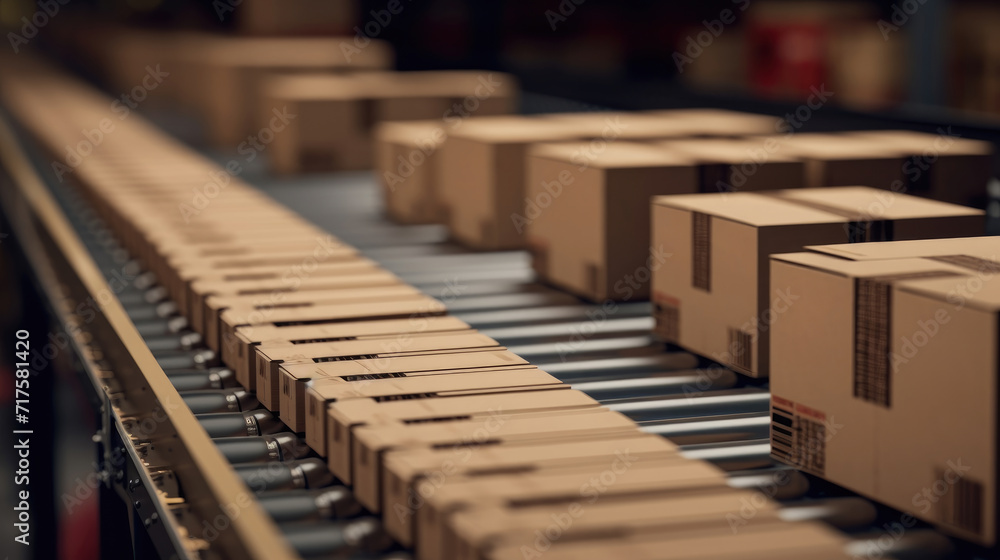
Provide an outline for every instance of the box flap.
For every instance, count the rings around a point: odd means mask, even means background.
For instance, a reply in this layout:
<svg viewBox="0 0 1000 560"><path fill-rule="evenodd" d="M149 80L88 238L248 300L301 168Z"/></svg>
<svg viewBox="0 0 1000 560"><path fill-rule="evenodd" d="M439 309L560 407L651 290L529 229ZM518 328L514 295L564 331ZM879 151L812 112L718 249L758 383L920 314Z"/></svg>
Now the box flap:
<svg viewBox="0 0 1000 560"><path fill-rule="evenodd" d="M901 258L927 257L949 255L969 255L987 259L1000 259L1000 236L983 236L977 237L862 243L810 246L804 247L811 251L852 260L881 260Z"/></svg>

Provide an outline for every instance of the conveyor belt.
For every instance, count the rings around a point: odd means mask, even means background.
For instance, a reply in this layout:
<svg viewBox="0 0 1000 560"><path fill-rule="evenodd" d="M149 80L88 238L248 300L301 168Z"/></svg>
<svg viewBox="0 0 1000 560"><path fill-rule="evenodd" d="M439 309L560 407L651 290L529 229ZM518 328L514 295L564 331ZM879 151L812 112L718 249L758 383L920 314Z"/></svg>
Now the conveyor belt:
<svg viewBox="0 0 1000 560"><path fill-rule="evenodd" d="M649 338L649 305L644 303L587 304L535 282L524 252L475 254L449 243L440 226L396 226L381 219L375 182L364 173L316 177L310 186L263 185L269 194L354 246L408 282L449 304L454 314L553 375L641 423L644 430L673 439L689 457L711 461L729 472L732 487L754 488L782 502L784 515L791 519L820 519L851 535L857 551L901 558L952 558L949 540L925 526L912 527L886 545L884 526L901 514L874 507L871 503L772 463L767 454L767 387L727 371L720 373L687 352L665 349ZM352 495L275 415L259 407L254 395L235 387L230 371L222 367L156 285L156 278L142 271L74 189L53 179L37 149L32 148L34 171L42 176L77 238L106 277L123 271L137 281L115 294L162 371L211 437L296 552L303 557L405 558L408 554L387 539L377 518L367 516ZM206 550L183 550L187 557L229 556L240 547L217 549L209 542ZM142 441L122 442L142 451ZM99 347L110 343L100 337L93 342ZM122 426L130 432L127 414Z"/></svg>

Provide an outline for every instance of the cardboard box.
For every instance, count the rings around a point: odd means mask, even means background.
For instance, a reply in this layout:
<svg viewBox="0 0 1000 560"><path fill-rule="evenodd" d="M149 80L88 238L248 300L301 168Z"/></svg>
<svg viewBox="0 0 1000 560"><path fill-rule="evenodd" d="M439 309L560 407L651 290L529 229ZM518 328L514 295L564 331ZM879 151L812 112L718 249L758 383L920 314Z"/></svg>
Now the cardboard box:
<svg viewBox="0 0 1000 560"><path fill-rule="evenodd" d="M993 147L989 142L965 139L942 129L939 134L932 134L901 130L860 132L853 134L868 141L874 141L901 153L906 159L901 170L903 175L899 185L892 187L893 191L949 202L985 208L987 196L986 186L992 174Z"/></svg>
<svg viewBox="0 0 1000 560"><path fill-rule="evenodd" d="M602 544L607 541L639 537L652 534L681 536L689 531L731 525L732 519L742 520L739 513L752 504L759 504L750 523L757 524L783 523L776 503L762 502L758 493L745 490L721 489L715 492L642 496L621 500L600 500L593 503L576 503L575 507L565 504L516 504L512 507L475 507L452 516L446 529L443 558L454 560L478 560L489 556L494 549L519 547L523 551L548 549L560 542Z"/></svg>
<svg viewBox="0 0 1000 560"><path fill-rule="evenodd" d="M469 325L457 318L448 316L427 316L402 319L389 319L343 323L326 323L301 325L241 327L237 328L233 345L241 349L232 353L223 352L223 363L234 369L238 381L247 389L254 390L256 386L256 347L266 345L272 348L293 346L301 344L347 340L362 340L414 333L434 333L455 332L469 330Z"/></svg>
<svg viewBox="0 0 1000 560"><path fill-rule="evenodd" d="M440 120L423 120L419 121L394 121L378 123L375 130L375 155L376 173L383 189L386 213L394 221L407 224L444 223L445 211L438 194L439 160L438 150L446 140L447 135L445 123Z"/></svg>
<svg viewBox="0 0 1000 560"><path fill-rule="evenodd" d="M766 259L770 254L796 251L807 245L859 241L881 241L975 236L984 232L983 212L974 209L863 187L797 189L759 193L719 193L658 197L653 200L653 244L673 256L653 273L655 332L662 339L719 362L748 376L765 377L769 374L770 327L781 320L788 307L795 305L796 295L786 285L770 283Z"/></svg>
<svg viewBox="0 0 1000 560"><path fill-rule="evenodd" d="M631 560L763 560L845 560L858 557L844 549L849 544L844 536L823 523L796 522L751 524L734 534L728 526L714 527L690 527L679 533L642 534L623 537L615 535L600 541L557 541L543 556L548 560L598 560L610 558L627 558ZM522 544L510 546L500 546L490 551L484 560L506 560L523 557L525 551Z"/></svg>
<svg viewBox="0 0 1000 560"><path fill-rule="evenodd" d="M488 348L449 352L444 351L432 354L356 360L347 362L330 362L319 364L291 364L281 367L282 377L282 400L280 408L288 413L281 418L287 423L299 422L305 409L305 440L320 456L325 456L326 432L326 404L337 398L342 398L342 393L335 389L332 396L324 391L328 385L356 381L369 382L375 380L403 377L436 376L460 372L474 373L502 368L524 368L529 366L527 361L505 350ZM298 396L306 401L290 402L287 408L285 397L294 398ZM369 390L362 385L355 386L355 390ZM304 384L312 380L307 390ZM318 379L322 377L325 384Z"/></svg>
<svg viewBox="0 0 1000 560"><path fill-rule="evenodd" d="M488 476L510 472L525 472L585 464L608 466L617 458L627 458L629 462L665 459L674 456L679 457L676 446L660 436L642 433L626 436L617 435L603 439L573 440L562 442L538 441L479 447L472 453L463 448L404 448L383 453L381 482L382 486L382 510L392 514L384 516L386 529L393 538L405 546L412 546L416 539L413 529L413 518L423 501L423 496L430 493L453 477ZM480 527L480 533L490 532L489 527ZM478 536L468 536L468 540L479 540ZM333 406L331 414L340 407ZM466 534L459 540L466 540Z"/></svg>
<svg viewBox="0 0 1000 560"><path fill-rule="evenodd" d="M887 143L850 134L822 133L796 133L773 137L764 137L764 141L771 139L778 143L778 148L772 152L804 160L806 165L806 187L813 187L863 185L875 188L899 191L898 186L895 190L892 185L899 185L904 178L903 169L907 161L900 150Z"/></svg>
<svg viewBox="0 0 1000 560"><path fill-rule="evenodd" d="M288 134L287 127L306 115L298 115L287 123L287 114L296 114L294 109L284 113L280 105L268 116L262 128L260 110L264 104L266 81L275 75L314 72L342 73L388 69L395 63L392 49L387 43L373 39L360 53L341 48L342 43L352 45L354 37L252 38L217 38L205 44L198 54L197 82L199 90L195 101L200 115L205 121L209 139L216 146L237 151L242 147L252 153L256 148L250 144L253 139L259 145L269 144L261 132L266 126L274 139Z"/></svg>
<svg viewBox="0 0 1000 560"><path fill-rule="evenodd" d="M699 138L656 142L655 146L665 148L673 152L693 159L698 167L698 192L719 192L752 191L800 188L805 186L805 162L797 157L780 152L778 141L765 137L735 138Z"/></svg>
<svg viewBox="0 0 1000 560"><path fill-rule="evenodd" d="M570 387L544 387L539 390L481 394L412 400L380 401L373 399L350 399L331 403L327 410L327 442L328 466L335 475L349 485L352 479L354 440L352 431L366 425L383 426L438 422L501 422L510 415L528 411L540 412L597 408L600 404L582 392L570 390L556 390Z"/></svg>
<svg viewBox="0 0 1000 560"><path fill-rule="evenodd" d="M205 342L209 346L222 354L224 363L238 363L242 355L249 356L253 350L251 346L259 341L254 332L259 327L269 331L271 328L297 324L304 325L353 321L364 321L382 319L407 319L418 322L421 318L443 315L447 312L445 305L432 298L423 296L399 301L340 305L334 304L285 309L275 309L268 313L254 313L244 316L234 313L230 310L224 311L220 317L220 331L218 340ZM240 328L240 335L235 334Z"/></svg>
<svg viewBox="0 0 1000 560"><path fill-rule="evenodd" d="M997 512L997 468L998 354L997 339L1000 322L1000 237L809 247L810 252L772 256L772 284L788 286L799 298L772 328L772 456L934 524L955 536L989 546L996 542Z"/></svg>
<svg viewBox="0 0 1000 560"><path fill-rule="evenodd" d="M524 500L567 504L587 499L596 494L602 501L680 492L709 492L727 488L725 474L707 463L681 459L674 457L637 463L627 468L622 468L623 461L617 456L602 465L585 464L536 472L500 474L488 477L457 477L450 479L427 497L416 515L416 552L419 559L442 558L446 552L444 548L446 530L451 518L458 512L473 506L505 506ZM602 485L603 493L597 489L594 480L609 470L615 478L613 484ZM599 415L588 413L562 416L566 418L588 416L595 420Z"/></svg>
<svg viewBox="0 0 1000 560"><path fill-rule="evenodd" d="M515 109L518 86L512 75L484 71L443 71L439 72L372 72L350 76L310 75L272 77L259 113L266 118L275 111L288 111L297 115L281 133L276 133L267 150L272 169L285 174L309 170L358 169L371 167L373 160L373 130L376 124L385 121L436 119L449 131L456 128L468 117L509 113Z"/></svg>
<svg viewBox="0 0 1000 560"><path fill-rule="evenodd" d="M449 137L440 152L439 194L447 209L450 234L458 241L476 249L520 248L524 245L523 233L518 231L517 218L525 211L526 156L530 145L538 142L571 140L600 136L603 120L579 121L515 116L476 119L464 123L461 128L450 132Z"/></svg>
<svg viewBox="0 0 1000 560"><path fill-rule="evenodd" d="M648 299L650 270L662 263L655 247L649 247L649 198L655 195L697 192L698 188L698 171L691 158L676 155L665 149L631 142L609 143L600 154L581 160L591 147L588 142L536 144L528 150L526 195L528 204L524 211L517 213L515 226L527 236L533 267L542 279L593 301Z"/></svg>
<svg viewBox="0 0 1000 560"><path fill-rule="evenodd" d="M305 364L362 359L381 359L439 351L484 348L500 349L500 345L493 339L470 330L465 332L450 332L446 334L396 334L381 338L370 338L358 340L308 343L289 346L281 345L274 347L264 345L256 347L257 398L265 407L274 412L280 411L280 379L279 368L284 365Z"/></svg>

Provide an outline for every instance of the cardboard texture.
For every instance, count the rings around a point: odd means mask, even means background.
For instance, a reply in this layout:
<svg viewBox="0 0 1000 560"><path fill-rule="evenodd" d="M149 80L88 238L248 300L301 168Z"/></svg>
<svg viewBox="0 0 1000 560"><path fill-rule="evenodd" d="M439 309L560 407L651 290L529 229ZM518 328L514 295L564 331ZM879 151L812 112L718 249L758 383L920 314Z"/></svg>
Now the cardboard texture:
<svg viewBox="0 0 1000 560"><path fill-rule="evenodd" d="M653 198L652 244L672 256L653 273L655 332L662 339L724 364L743 374L761 378L769 375L770 329L797 300L797 294L788 286L769 282L767 259L770 254L797 251L808 245L862 241L925 239L982 235L984 227L982 211L864 187L818 188L754 193L724 193L668 196Z"/></svg>
<svg viewBox="0 0 1000 560"><path fill-rule="evenodd" d="M275 412L279 411L279 367L286 364L306 364L363 359L381 359L432 352L482 348L500 349L500 345L494 339L471 331L465 332L450 332L446 334L396 334L381 338L371 338L359 340L309 343L287 346L256 346L257 398L267 408Z"/></svg>
<svg viewBox="0 0 1000 560"><path fill-rule="evenodd" d="M437 487L452 477L477 476L490 476L517 471L536 471L584 464L601 465L611 464L616 458L624 458L630 462L666 459L672 457L680 458L675 445L657 435L638 433L632 435L592 439L584 441L508 443L496 446L484 445L471 454L462 448L405 448L384 453L381 478L382 490L382 510L393 514L385 516L386 529L393 538L406 546L412 546L416 537L413 532L413 515L431 486Z"/></svg>
<svg viewBox="0 0 1000 560"><path fill-rule="evenodd" d="M719 528L721 520L740 519L739 512L749 503L760 503L760 498L752 491L723 489L716 492L638 497L621 501L603 500L592 503L558 504L519 504L509 508L497 507L475 507L452 516L446 529L443 558L454 560L478 560L489 555L492 549L520 547L522 551L540 548L555 541L598 544L648 534L681 536L691 529ZM752 524L783 523L774 503L765 503L755 513ZM538 537L547 530L558 538Z"/></svg>
<svg viewBox="0 0 1000 560"><path fill-rule="evenodd" d="M808 252L773 256L771 262L772 284L789 286L800 298L774 326L772 338L772 456L934 524L953 535L987 545L995 544L997 519L997 411L1000 407L997 379L1000 296L1000 238L974 238L854 246L814 247Z"/></svg>
<svg viewBox="0 0 1000 560"><path fill-rule="evenodd" d="M272 348L294 346L300 344L401 336L410 333L439 333L471 330L468 324L454 317L446 316L421 316L402 319L391 319L342 323L326 323L302 325L241 327L236 329L235 337L240 345L248 351L231 355L223 354L223 362L235 371L237 379L246 388L253 390L256 386L256 347L266 345Z"/></svg>
<svg viewBox="0 0 1000 560"><path fill-rule="evenodd" d="M289 132L287 127L301 118L290 105L269 105L262 123L261 107L267 103L267 82L275 76L313 72L347 73L388 69L394 64L392 48L385 42L374 40L364 49L348 58L341 44L353 42L353 37L314 37L278 38L226 38L209 42L197 55L196 69L200 91L195 98L196 107L206 122L209 139L214 145L232 150L242 145L249 151L254 150L250 140L255 140L259 146L266 137L278 138Z"/></svg>
<svg viewBox="0 0 1000 560"><path fill-rule="evenodd" d="M599 403L581 392L569 390L553 390L546 388L538 391L522 391L400 401L375 401L371 399L350 399L332 403L327 410L327 443L328 465L333 473L346 483L352 482L353 455L353 430L366 425L386 426L432 422L481 422L491 419L502 419L511 414L597 408Z"/></svg>
<svg viewBox="0 0 1000 560"><path fill-rule="evenodd" d="M284 108L297 115L268 147L271 165L276 171L284 173L317 170L370 168L373 161L373 134L375 125L383 121L436 120L448 131L465 125L464 120L470 116L507 114L514 110L518 91L516 79L508 74L483 71L440 71L436 72L370 72L343 77L317 74L309 75L272 77L267 85L264 103L258 111L266 119L278 108Z"/></svg>
<svg viewBox="0 0 1000 560"><path fill-rule="evenodd" d="M441 558L448 552L444 549L448 523L453 515L474 506L508 506L521 502L543 502L569 504L579 501L586 501L597 495L599 500L606 501L668 493L716 491L727 487L724 473L704 462L674 459L652 460L647 463L638 462L626 467L621 457L615 457L601 466L588 464L536 472L499 474L491 477L454 477L439 487L425 499L415 516L417 558ZM614 477L614 484L600 484L601 492L597 487L602 474L607 478Z"/></svg>
<svg viewBox="0 0 1000 560"><path fill-rule="evenodd" d="M601 134L602 121L579 121L517 116L471 119L460 128L451 132L439 155L439 193L447 210L449 231L457 241L477 249L519 248L524 245L523 231L518 230L516 216L523 214L525 206L526 156L530 144L538 142L574 140Z"/></svg>
<svg viewBox="0 0 1000 560"><path fill-rule="evenodd" d="M844 560L857 557L844 550L847 543L844 537L821 523L796 522L792 523L762 523L743 528L736 535L727 527L690 527L678 534L671 533L612 537L598 542L587 540L577 542L572 540L554 542L544 555L545 559L562 560L597 560L609 558L627 558L631 560L799 560L806 558L813 560ZM485 560L510 560L528 555L535 549L531 546L526 550L522 543L494 548L485 556Z"/></svg>
<svg viewBox="0 0 1000 560"><path fill-rule="evenodd" d="M219 321L220 325L219 340L205 342L208 346L222 353L224 363L238 363L241 356L252 356L252 345L260 340L254 337L254 329L260 327L269 328L300 324L315 324L384 319L406 319L418 321L426 317L444 315L447 310L443 303L425 296L419 296L414 298L389 302L381 302L357 304L331 304L285 309L259 310L242 316L230 310L223 311ZM240 335L235 334L240 328Z"/></svg>
<svg viewBox="0 0 1000 560"><path fill-rule="evenodd" d="M992 175L992 162L993 148L992 143L962 138L943 127L935 134L899 130L893 131L867 131L852 134L865 140L878 142L902 154L906 159L901 170L903 176L894 191L949 202L985 208L987 196L986 185Z"/></svg>
<svg viewBox="0 0 1000 560"><path fill-rule="evenodd" d="M649 238L648 206L650 197L655 195L697 192L697 170L691 159L651 146L628 142L609 143L600 153L592 153L590 142L537 144L528 150L526 196L531 205L517 215L515 226L527 236L533 267L542 279L593 301L648 299L650 268L659 265L663 259L646 243Z"/></svg>
<svg viewBox="0 0 1000 560"><path fill-rule="evenodd" d="M385 210L389 218L399 223L410 224L443 223L446 215L437 190L440 172L438 151L446 140L448 127L441 120L425 120L421 121L395 121L379 123L375 129L375 158L376 174L382 185L385 203Z"/></svg>
<svg viewBox="0 0 1000 560"><path fill-rule="evenodd" d="M508 351L489 348L460 351L442 351L434 354L380 358L368 358L342 362L330 362L315 364L290 364L280 368L282 375L282 394L292 397L302 394L303 382L313 380L312 386L305 392L305 424L306 442L321 455L325 457L326 427L326 403L333 399L325 393L319 378L327 385L348 382L365 382L356 386L360 390L368 390L367 383L388 378L443 375L460 371L473 373L504 368L529 368L528 362ZM297 422L303 410L302 403L289 403L287 410L282 400L281 408L296 415L295 417L282 417L286 422L293 421ZM336 398L342 398L343 393L337 391ZM285 392L285 383L289 383L289 391ZM291 390L294 382L296 390Z"/></svg>
<svg viewBox="0 0 1000 560"><path fill-rule="evenodd" d="M506 414L497 410L485 419L441 423L397 425L371 425L354 429L353 476L355 493L361 503L373 511L378 511L382 503L381 493L383 470L382 458L387 450L409 447L459 446L473 452L481 446L521 442L566 441L574 440L605 439L615 434L625 437L638 432L633 421L622 415L602 407L581 407L573 409L545 411L526 411L519 414Z"/></svg>

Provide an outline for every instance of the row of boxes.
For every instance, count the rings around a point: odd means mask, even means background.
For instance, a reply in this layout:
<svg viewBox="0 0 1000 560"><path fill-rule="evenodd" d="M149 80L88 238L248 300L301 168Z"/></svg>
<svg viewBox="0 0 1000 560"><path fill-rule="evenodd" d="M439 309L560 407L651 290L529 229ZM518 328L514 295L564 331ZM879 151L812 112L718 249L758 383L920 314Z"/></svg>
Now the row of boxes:
<svg viewBox="0 0 1000 560"><path fill-rule="evenodd" d="M703 192L720 193L813 187L865 185L890 191L889 197L904 193L947 202L985 205L986 185L991 173L991 145L946 134L927 134L905 131L878 131L831 134L805 133L774 135L784 122L768 117L712 110L678 110L641 113L599 113L560 115L483 117L450 131L437 121L386 122L377 129L377 172L384 189L388 215L401 223L446 223L455 239L476 249L530 248L540 278L592 301L648 298L650 257L648 200L652 196ZM646 280L632 282L637 273Z"/></svg>
<svg viewBox="0 0 1000 560"><path fill-rule="evenodd" d="M104 137L101 147L74 167L72 179L130 252L155 274L193 326L246 386L295 430L304 430L306 440L369 510L383 513L389 534L424 558L522 558L525 548L556 557L661 557L691 558L846 558L845 538L816 523L785 521L769 502L761 505L757 516L734 536L727 514L736 514L751 492L730 487L724 473L712 465L683 457L672 442L642 432L634 422L536 368L447 313L442 304L414 290L353 250L298 218L232 176L210 190L205 183L226 173L134 117ZM79 140L79 124L97 112L105 101L77 83L54 75L22 75L0 82L2 100L47 150L56 151ZM535 542L535 531L547 531L550 519L569 520L547 542ZM206 200L192 204L192 193Z"/></svg>

